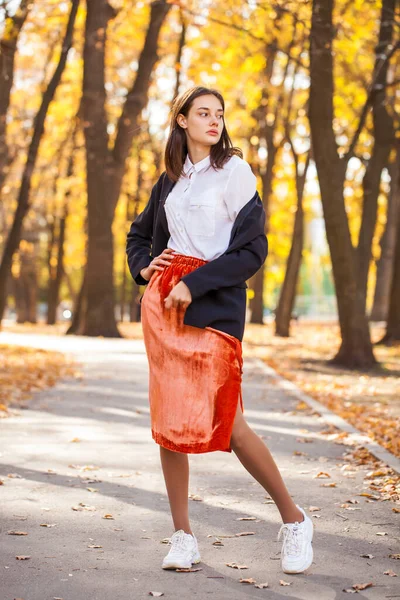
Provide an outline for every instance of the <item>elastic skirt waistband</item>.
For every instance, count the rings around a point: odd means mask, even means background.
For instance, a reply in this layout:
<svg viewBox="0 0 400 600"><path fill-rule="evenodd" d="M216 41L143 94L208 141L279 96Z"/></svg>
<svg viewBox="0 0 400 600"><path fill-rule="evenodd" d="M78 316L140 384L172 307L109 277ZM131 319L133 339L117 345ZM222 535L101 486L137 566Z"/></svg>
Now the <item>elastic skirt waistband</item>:
<svg viewBox="0 0 400 600"><path fill-rule="evenodd" d="M188 255L176 254L173 258L170 264L171 266L174 265L184 265L196 267L200 266L207 263L209 261L192 256Z"/></svg>

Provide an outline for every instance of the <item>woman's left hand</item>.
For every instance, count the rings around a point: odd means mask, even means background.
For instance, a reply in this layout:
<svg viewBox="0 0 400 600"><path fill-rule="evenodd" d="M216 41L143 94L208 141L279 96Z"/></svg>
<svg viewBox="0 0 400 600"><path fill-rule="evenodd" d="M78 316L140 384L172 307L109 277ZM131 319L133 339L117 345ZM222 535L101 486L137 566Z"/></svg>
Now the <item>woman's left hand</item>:
<svg viewBox="0 0 400 600"><path fill-rule="evenodd" d="M190 291L186 284L181 280L171 291L164 301L165 305L165 308L169 309L172 307L177 307L181 306L186 309L192 301L192 299Z"/></svg>

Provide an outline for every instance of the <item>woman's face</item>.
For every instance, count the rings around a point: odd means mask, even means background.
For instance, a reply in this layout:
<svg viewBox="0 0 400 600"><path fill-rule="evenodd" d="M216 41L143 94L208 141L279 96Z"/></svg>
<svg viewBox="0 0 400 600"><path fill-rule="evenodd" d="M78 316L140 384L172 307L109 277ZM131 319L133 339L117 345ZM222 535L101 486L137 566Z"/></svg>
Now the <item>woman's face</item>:
<svg viewBox="0 0 400 600"><path fill-rule="evenodd" d="M178 114L177 121L180 126L185 129L187 136L195 143L211 146L216 144L220 139L224 127L223 110L221 103L212 93L195 98L186 118L183 114Z"/></svg>

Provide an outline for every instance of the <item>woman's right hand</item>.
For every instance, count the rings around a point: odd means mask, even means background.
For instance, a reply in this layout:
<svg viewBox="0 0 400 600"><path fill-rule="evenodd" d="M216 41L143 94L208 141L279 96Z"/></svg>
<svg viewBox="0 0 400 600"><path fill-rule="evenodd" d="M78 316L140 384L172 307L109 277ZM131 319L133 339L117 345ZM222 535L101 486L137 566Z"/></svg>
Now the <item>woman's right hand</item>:
<svg viewBox="0 0 400 600"><path fill-rule="evenodd" d="M154 271L163 271L165 267L169 265L175 255L180 254L171 248L167 248L159 255L154 258L151 262L148 267L144 268L140 271L140 275L146 280L149 281ZM164 264L166 266L160 266Z"/></svg>

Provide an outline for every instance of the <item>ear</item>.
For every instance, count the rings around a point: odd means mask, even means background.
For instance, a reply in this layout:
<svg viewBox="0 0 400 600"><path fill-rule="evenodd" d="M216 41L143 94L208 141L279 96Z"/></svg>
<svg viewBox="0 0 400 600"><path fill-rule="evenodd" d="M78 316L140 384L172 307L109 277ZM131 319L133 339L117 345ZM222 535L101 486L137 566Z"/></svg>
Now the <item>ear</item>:
<svg viewBox="0 0 400 600"><path fill-rule="evenodd" d="M181 114L180 113L177 117L177 122L183 129L187 128L187 124L185 116Z"/></svg>

